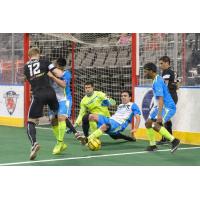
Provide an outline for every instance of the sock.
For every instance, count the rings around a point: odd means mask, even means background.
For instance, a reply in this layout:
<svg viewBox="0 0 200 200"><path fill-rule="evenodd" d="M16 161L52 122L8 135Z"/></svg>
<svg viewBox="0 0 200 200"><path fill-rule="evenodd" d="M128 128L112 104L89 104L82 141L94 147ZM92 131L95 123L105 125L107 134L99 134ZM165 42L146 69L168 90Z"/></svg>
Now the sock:
<svg viewBox="0 0 200 200"><path fill-rule="evenodd" d="M91 133L95 132L98 128L97 127L97 123L94 121L89 121L89 124Z"/></svg>
<svg viewBox="0 0 200 200"><path fill-rule="evenodd" d="M76 129L74 127L71 122L67 117L66 119L66 125L74 134L77 133Z"/></svg>
<svg viewBox="0 0 200 200"><path fill-rule="evenodd" d="M58 123L58 134L59 132L58 136L58 140L59 142L63 142L66 129L66 122L65 121L61 121L59 122Z"/></svg>
<svg viewBox="0 0 200 200"><path fill-rule="evenodd" d="M160 134L171 142L174 140L174 136L173 136L168 132L166 128L162 127L161 128L159 132Z"/></svg>
<svg viewBox="0 0 200 200"><path fill-rule="evenodd" d="M99 138L102 134L103 136L103 131L101 129L97 129L96 131L91 134L88 138L89 140L95 138Z"/></svg>
<svg viewBox="0 0 200 200"><path fill-rule="evenodd" d="M88 114L84 115L84 117L82 119L82 126L83 132L86 138L87 137L89 136L89 126L90 128L89 119L89 114Z"/></svg>
<svg viewBox="0 0 200 200"><path fill-rule="evenodd" d="M58 125L56 126L52 126L53 132L56 139L57 141L58 139L59 132L58 129Z"/></svg>
<svg viewBox="0 0 200 200"><path fill-rule="evenodd" d="M150 142L150 146L152 146L156 145L155 134L154 130L152 129L154 128L147 128L147 134Z"/></svg>
<svg viewBox="0 0 200 200"><path fill-rule="evenodd" d="M34 146L34 144L36 141L36 132L35 123L31 122L28 122L27 127L27 134L32 146Z"/></svg>
<svg viewBox="0 0 200 200"><path fill-rule="evenodd" d="M168 132L172 135L172 122L171 121L167 121L164 125Z"/></svg>

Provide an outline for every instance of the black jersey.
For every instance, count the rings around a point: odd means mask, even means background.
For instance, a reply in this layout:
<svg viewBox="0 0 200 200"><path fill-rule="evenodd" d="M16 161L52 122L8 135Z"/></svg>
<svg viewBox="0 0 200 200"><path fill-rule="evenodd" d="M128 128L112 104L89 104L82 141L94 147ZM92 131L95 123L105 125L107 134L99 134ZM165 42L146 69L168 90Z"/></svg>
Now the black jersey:
<svg viewBox="0 0 200 200"><path fill-rule="evenodd" d="M50 85L49 78L47 74L50 70L51 71L56 68L55 66L48 61L46 60L41 60L33 59L29 61L28 61L24 67L24 74L26 78L29 82L31 85L31 86L33 93L37 90L41 88L43 88L50 87Z"/></svg>
<svg viewBox="0 0 200 200"><path fill-rule="evenodd" d="M169 67L168 69L163 70L162 76L164 80L168 80L169 81L168 84L168 88L170 93L172 97L176 104L178 100L177 93L177 86L175 80L175 75L173 70Z"/></svg>

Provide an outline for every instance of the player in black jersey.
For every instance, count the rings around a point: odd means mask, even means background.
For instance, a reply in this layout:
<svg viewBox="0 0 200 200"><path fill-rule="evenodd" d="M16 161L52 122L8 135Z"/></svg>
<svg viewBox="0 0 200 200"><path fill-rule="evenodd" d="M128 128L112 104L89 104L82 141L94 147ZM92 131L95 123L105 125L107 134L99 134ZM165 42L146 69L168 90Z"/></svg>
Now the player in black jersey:
<svg viewBox="0 0 200 200"><path fill-rule="evenodd" d="M50 85L48 74L49 71L53 73L58 77L62 77L63 76L63 72L57 68L52 64L48 61L44 60L40 60L40 53L39 49L34 47L30 49L28 53L30 60L25 64L24 69L24 73L25 77L29 82L31 86L32 94L32 100L30 106L28 115L27 130L28 137L30 141L32 146L30 156L30 160L34 160L36 158L37 152L40 148L40 145L37 143L36 138L36 129L35 127L38 121L38 117L42 117L43 113L43 109L44 105L48 105L51 110L56 114L58 109L58 102L54 90Z"/></svg>
<svg viewBox="0 0 200 200"><path fill-rule="evenodd" d="M176 105L178 101L177 88L177 82L175 81L175 77L176 78L173 70L171 69L170 64L170 58L168 56L164 56L159 59L159 66L162 71L162 76L164 80L168 87L168 88L173 100L175 100L174 101ZM164 125L166 129L167 129L170 134L172 134L172 124L171 120L169 121L167 121ZM164 138L162 138L158 143L157 141L157 145L160 145L168 143L168 141Z"/></svg>

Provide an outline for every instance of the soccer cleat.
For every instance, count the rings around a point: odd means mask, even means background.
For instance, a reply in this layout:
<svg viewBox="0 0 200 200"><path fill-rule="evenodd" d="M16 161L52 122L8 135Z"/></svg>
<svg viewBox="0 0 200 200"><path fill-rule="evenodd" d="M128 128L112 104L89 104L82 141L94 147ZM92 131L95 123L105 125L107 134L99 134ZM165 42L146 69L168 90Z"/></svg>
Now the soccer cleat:
<svg viewBox="0 0 200 200"><path fill-rule="evenodd" d="M39 152L40 146L37 142L33 144L35 145L31 148L30 159L30 160L34 160L36 158L37 154L38 150Z"/></svg>
<svg viewBox="0 0 200 200"><path fill-rule="evenodd" d="M171 143L172 143L171 152L172 153L174 153L177 149L180 144L180 140L175 138Z"/></svg>
<svg viewBox="0 0 200 200"><path fill-rule="evenodd" d="M156 145L165 145L169 144L169 142L166 138L162 138L160 141L156 142Z"/></svg>
<svg viewBox="0 0 200 200"><path fill-rule="evenodd" d="M82 134L84 133L78 132L75 134L75 138L80 141L82 145L85 145L87 142L87 138Z"/></svg>
<svg viewBox="0 0 200 200"><path fill-rule="evenodd" d="M152 145L154 146L148 146L146 149L146 151L152 152L156 152L158 149L156 145Z"/></svg>
<svg viewBox="0 0 200 200"><path fill-rule="evenodd" d="M56 144L54 148L52 153L53 155L57 155L61 153L62 152L67 149L67 145L65 143L61 142L57 143L59 144Z"/></svg>

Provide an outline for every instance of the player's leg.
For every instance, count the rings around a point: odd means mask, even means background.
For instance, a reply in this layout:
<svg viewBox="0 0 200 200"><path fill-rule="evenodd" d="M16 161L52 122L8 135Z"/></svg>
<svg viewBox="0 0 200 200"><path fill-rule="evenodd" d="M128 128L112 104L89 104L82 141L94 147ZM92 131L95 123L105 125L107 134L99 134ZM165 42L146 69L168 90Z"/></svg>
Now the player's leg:
<svg viewBox="0 0 200 200"><path fill-rule="evenodd" d="M147 133L147 134L149 141L149 145L146 149L146 150L151 152L156 151L157 151L157 149L155 135L154 129L152 128L153 122L154 119L147 119L146 123L145 121L145 125Z"/></svg>
<svg viewBox="0 0 200 200"><path fill-rule="evenodd" d="M35 97L32 98L32 102L31 102L28 115L27 130L27 134L29 139L31 143L32 148L31 146L30 160L34 160L35 159L37 155L37 151L40 149L40 145L38 143L36 139L36 129L35 127L38 122L38 118L42 116L43 104L39 98L35 96Z"/></svg>
<svg viewBox="0 0 200 200"><path fill-rule="evenodd" d="M59 154L67 148L67 146L64 142L64 137L66 129L66 121L67 113L66 115L67 111L65 101L60 101L59 103L58 116L58 120L57 131L56 136L57 142L53 150L53 154ZM55 125L53 129L55 130Z"/></svg>
<svg viewBox="0 0 200 200"><path fill-rule="evenodd" d="M94 114L90 114L89 116L89 120L92 121L97 122L97 125L98 129L93 132L88 138L88 140L95 138L98 138L103 135L103 132L107 131L109 128L108 123L109 125L109 118L106 117L101 115Z"/></svg>
<svg viewBox="0 0 200 200"><path fill-rule="evenodd" d="M172 145L171 150L172 153L177 149L180 143L180 140L177 139L172 135L168 132L166 128L158 123L154 123L154 127L153 127L155 131L159 132L161 135L171 142ZM163 113L164 117L163 115L163 123L165 123L165 122L170 120L174 115L176 111L176 109L167 109L165 113Z"/></svg>
<svg viewBox="0 0 200 200"><path fill-rule="evenodd" d="M86 114L85 114L82 119L82 126L83 132L86 138L87 137L89 136L89 130L90 126L89 121L89 117L90 113Z"/></svg>
<svg viewBox="0 0 200 200"><path fill-rule="evenodd" d="M149 146L145 149L148 151L156 151L157 149L155 135L155 133L152 127L153 123L153 121L155 121L158 111L158 109L156 106L151 112L149 116L149 120L148 118L147 121L145 123L146 130L149 141Z"/></svg>
<svg viewBox="0 0 200 200"><path fill-rule="evenodd" d="M65 104L66 106L66 125L68 129L69 127L69 130L65 132L70 133L71 133L71 132L75 134L77 133L77 130L76 129L71 122L70 120L72 105L72 100L71 99L67 99Z"/></svg>
<svg viewBox="0 0 200 200"><path fill-rule="evenodd" d="M120 132L116 133L118 134L109 134L110 137L115 140L122 139L128 141L134 142L137 140L135 138L125 135Z"/></svg>

